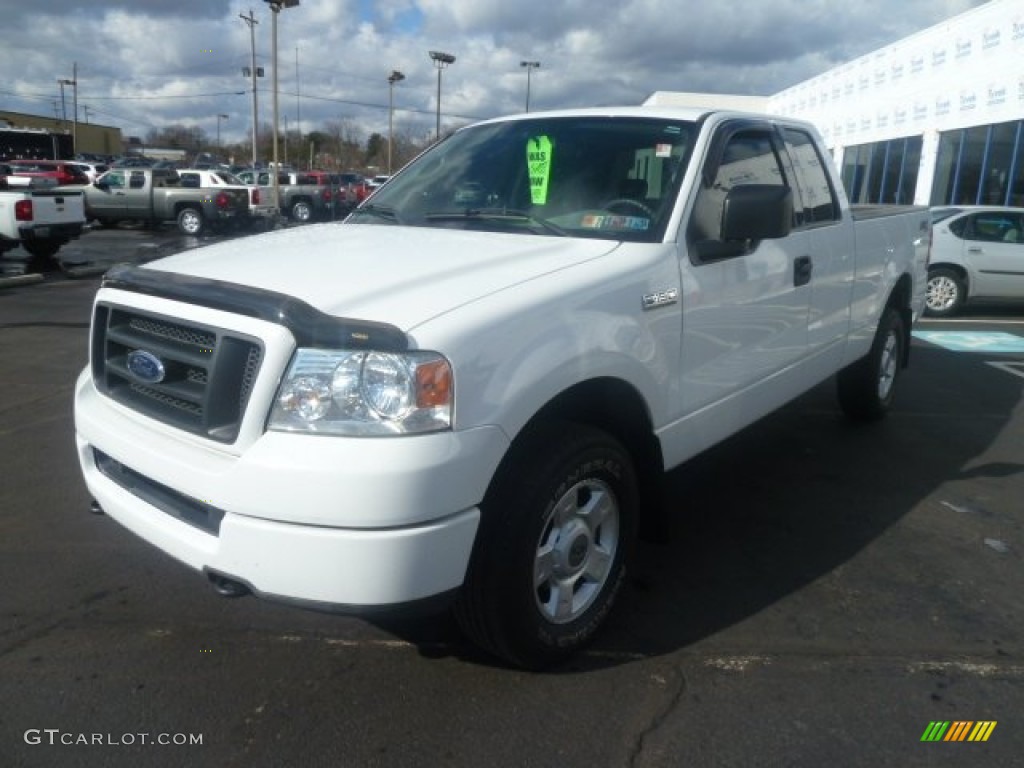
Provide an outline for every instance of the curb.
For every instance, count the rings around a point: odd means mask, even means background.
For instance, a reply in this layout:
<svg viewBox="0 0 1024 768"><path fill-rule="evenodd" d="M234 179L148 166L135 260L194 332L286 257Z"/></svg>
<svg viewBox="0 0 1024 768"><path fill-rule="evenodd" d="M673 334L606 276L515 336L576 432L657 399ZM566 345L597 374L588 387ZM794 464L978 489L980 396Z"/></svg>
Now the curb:
<svg viewBox="0 0 1024 768"><path fill-rule="evenodd" d="M42 274L34 273L29 274L8 276L0 276L0 288L13 287L20 285L24 285L42 282L44 278Z"/></svg>

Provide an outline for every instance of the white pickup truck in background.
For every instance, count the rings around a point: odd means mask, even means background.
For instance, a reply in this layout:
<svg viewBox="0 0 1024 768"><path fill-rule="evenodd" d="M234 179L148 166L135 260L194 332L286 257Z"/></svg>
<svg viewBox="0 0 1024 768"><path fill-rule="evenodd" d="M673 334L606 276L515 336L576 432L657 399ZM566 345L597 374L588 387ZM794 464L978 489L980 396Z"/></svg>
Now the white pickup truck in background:
<svg viewBox="0 0 1024 768"><path fill-rule="evenodd" d="M89 364L76 383L77 448L88 489L108 515L208 577L221 594L246 593L367 615L450 606L470 639L509 663L537 669L565 658L590 640L607 616L624 581L637 534L674 503L659 496L661 475L835 374L840 407L853 419L876 420L892 406L899 371L908 363L910 328L923 309L931 233L927 209L910 207L851 210L829 157L811 125L757 114L657 107L626 107L525 114L464 127L404 168L346 220L223 243L108 274L95 299Z"/></svg>
<svg viewBox="0 0 1024 768"><path fill-rule="evenodd" d="M71 187L57 187L46 180L11 175L10 167L0 163L0 255L21 246L31 257L26 269L39 270L52 266L54 258L64 244L81 235L86 222L82 190Z"/></svg>

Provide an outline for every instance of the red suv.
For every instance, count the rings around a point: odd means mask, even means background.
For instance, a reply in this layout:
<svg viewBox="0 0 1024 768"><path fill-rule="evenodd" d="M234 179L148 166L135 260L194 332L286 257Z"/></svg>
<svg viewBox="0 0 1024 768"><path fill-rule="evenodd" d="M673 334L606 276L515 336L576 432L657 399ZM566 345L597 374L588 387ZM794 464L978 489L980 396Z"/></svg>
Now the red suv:
<svg viewBox="0 0 1024 768"><path fill-rule="evenodd" d="M11 160L6 162L12 168L12 175L54 179L58 185L87 185L91 183L84 171L73 162L56 160Z"/></svg>

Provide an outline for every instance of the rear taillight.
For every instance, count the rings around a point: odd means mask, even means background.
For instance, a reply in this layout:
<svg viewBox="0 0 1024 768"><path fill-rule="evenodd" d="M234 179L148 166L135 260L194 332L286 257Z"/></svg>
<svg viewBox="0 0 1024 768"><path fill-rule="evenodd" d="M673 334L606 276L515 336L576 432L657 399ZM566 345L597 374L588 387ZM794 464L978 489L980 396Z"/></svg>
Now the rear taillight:
<svg viewBox="0 0 1024 768"><path fill-rule="evenodd" d="M226 192L221 191L216 197L215 200L216 207L221 210L227 210L230 206L230 199Z"/></svg>
<svg viewBox="0 0 1024 768"><path fill-rule="evenodd" d="M15 217L17 221L33 221L33 205L31 200L21 200L15 202Z"/></svg>
<svg viewBox="0 0 1024 768"><path fill-rule="evenodd" d="M332 195L330 188L326 188L321 191L322 199L326 202L330 202Z"/></svg>
<svg viewBox="0 0 1024 768"><path fill-rule="evenodd" d="M251 205L258 205L260 202L260 194L259 189L253 188L251 191Z"/></svg>

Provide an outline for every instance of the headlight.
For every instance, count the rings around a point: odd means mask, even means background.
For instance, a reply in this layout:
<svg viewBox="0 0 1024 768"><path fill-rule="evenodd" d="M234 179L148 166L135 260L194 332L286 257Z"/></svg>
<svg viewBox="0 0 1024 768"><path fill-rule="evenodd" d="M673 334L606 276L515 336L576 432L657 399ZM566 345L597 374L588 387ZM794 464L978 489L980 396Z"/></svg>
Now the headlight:
<svg viewBox="0 0 1024 768"><path fill-rule="evenodd" d="M399 354L371 351L298 349L278 390L268 423L269 430L298 431L356 436L422 433L450 429L453 398L453 379L450 364L440 354L420 351Z"/></svg>

